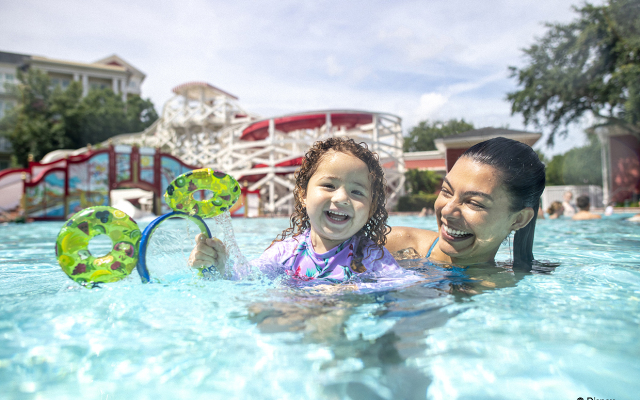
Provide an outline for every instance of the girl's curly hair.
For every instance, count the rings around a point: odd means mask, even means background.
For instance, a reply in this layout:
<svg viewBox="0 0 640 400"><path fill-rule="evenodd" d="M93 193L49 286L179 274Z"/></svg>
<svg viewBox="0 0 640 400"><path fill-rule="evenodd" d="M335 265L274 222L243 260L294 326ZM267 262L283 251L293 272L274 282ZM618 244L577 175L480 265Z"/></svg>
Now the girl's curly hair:
<svg viewBox="0 0 640 400"><path fill-rule="evenodd" d="M316 171L322 160L329 150L352 155L364 162L368 166L372 197L370 216L366 224L357 232L355 236L363 236L372 240L381 252L387 240L386 235L392 230L387 224L388 214L385 207L386 201L386 181L384 177L384 173L377 154L369 150L366 143L356 143L352 138L332 137L322 141L317 141L305 154L301 166L295 173L294 210L290 220L291 225L280 234L273 242L282 241L289 236L294 237L301 234L310 228L309 216L303 203L310 179ZM357 272L364 272L364 267L361 263L363 256L363 247L366 241L360 240L359 245L354 254L354 262L351 267Z"/></svg>

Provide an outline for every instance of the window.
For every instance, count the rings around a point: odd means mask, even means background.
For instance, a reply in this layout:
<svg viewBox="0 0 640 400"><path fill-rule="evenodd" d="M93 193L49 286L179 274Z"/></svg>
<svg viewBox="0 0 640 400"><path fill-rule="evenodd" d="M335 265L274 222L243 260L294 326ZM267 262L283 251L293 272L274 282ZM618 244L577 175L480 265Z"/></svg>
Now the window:
<svg viewBox="0 0 640 400"><path fill-rule="evenodd" d="M14 85L15 83L15 75L12 73L4 73L0 72L0 93L2 92L7 92L6 85Z"/></svg>
<svg viewBox="0 0 640 400"><path fill-rule="evenodd" d="M10 142L6 137L1 137L0 135L0 151L5 152L11 152L12 150L12 148Z"/></svg>
<svg viewBox="0 0 640 400"><path fill-rule="evenodd" d="M110 86L104 83L91 82L89 86L90 86L90 89L104 89L110 87Z"/></svg>
<svg viewBox="0 0 640 400"><path fill-rule="evenodd" d="M14 102L5 100L0 100L0 119L4 117L10 109L11 110L14 106Z"/></svg>
<svg viewBox="0 0 640 400"><path fill-rule="evenodd" d="M51 89L53 89L57 86L60 86L63 90L67 89L70 84L70 79L64 78L51 78Z"/></svg>
<svg viewBox="0 0 640 400"><path fill-rule="evenodd" d="M134 89L138 88L137 87L137 83L134 81L129 81L129 88Z"/></svg>

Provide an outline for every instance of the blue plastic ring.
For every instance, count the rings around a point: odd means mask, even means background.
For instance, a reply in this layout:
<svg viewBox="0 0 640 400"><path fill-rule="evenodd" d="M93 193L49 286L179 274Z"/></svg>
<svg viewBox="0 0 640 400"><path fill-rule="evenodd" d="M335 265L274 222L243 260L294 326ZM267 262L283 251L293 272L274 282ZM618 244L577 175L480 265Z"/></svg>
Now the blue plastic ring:
<svg viewBox="0 0 640 400"><path fill-rule="evenodd" d="M177 217L186 219L192 221L200 228L201 232L207 236L207 238L211 238L211 232L203 219L196 215L189 215L189 214L177 211L172 211L157 218L150 223L144 230L141 237L139 248L139 253L138 262L136 266L138 272L143 283L147 283L150 282L150 275L146 263L146 254L147 246L153 233L164 220Z"/></svg>

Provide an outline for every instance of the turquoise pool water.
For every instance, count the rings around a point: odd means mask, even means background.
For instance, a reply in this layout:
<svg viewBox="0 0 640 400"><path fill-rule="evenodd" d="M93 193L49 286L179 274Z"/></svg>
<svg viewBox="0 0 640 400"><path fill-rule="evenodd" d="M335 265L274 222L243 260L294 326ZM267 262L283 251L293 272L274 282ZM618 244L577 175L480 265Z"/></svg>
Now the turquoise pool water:
<svg viewBox="0 0 640 400"><path fill-rule="evenodd" d="M97 399L209 399L213 398L262 399L572 399L593 397L619 400L637 398L640 388L640 224L628 222L618 215L601 221L539 221L534 252L537 258L561 263L552 274L515 274L504 268L444 268L413 261L403 263L421 275L422 282L394 290L360 293L338 286L327 289L294 289L273 281L205 281L197 279L184 264L195 229L183 221L166 223L154 236L150 248L149 270L161 283L141 284L135 271L128 279L94 290L81 289L60 270L54 256L54 242L62 223L38 223L0 226L0 397L11 399L47 399L70 398ZM233 220L236 238L248 258L256 257L287 224L285 219ZM391 224L435 229L434 218L391 217ZM498 260L510 258L506 243L499 252Z"/></svg>

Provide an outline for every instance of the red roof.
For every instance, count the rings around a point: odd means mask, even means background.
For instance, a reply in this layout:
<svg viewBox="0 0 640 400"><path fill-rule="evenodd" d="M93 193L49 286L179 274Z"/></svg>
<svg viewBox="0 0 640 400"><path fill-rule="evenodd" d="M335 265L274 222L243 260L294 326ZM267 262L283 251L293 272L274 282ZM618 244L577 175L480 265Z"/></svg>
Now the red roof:
<svg viewBox="0 0 640 400"><path fill-rule="evenodd" d="M289 132L302 129L313 129L322 127L326 121L326 112L319 114L315 114L288 116L274 118L275 128L280 131L288 133ZM372 114L366 113L331 113L331 122L332 126L343 127L350 129L359 125L368 124L373 122L373 118ZM268 137L269 120L261 120L245 128L241 136L241 140L262 140Z"/></svg>

